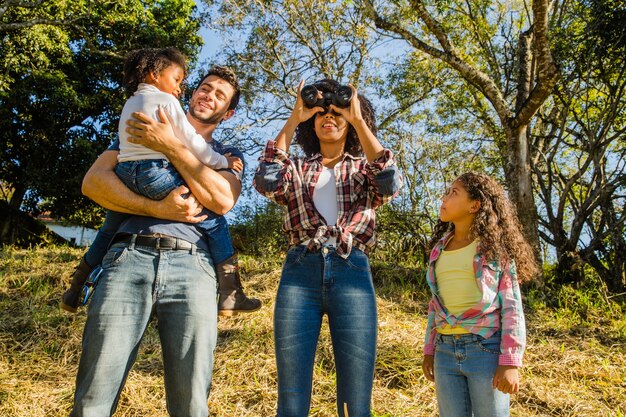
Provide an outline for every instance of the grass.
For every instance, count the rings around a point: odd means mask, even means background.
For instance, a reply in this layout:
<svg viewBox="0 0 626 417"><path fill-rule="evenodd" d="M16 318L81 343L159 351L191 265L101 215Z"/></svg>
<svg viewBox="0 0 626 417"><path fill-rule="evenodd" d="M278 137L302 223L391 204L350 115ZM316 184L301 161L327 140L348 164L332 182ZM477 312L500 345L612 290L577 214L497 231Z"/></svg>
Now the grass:
<svg viewBox="0 0 626 417"><path fill-rule="evenodd" d="M554 291L548 296L534 290L526 294L528 345L520 392L512 401L512 416L624 416L626 412L626 324L624 296L609 298L601 293L566 287ZM71 406L85 313L70 315L59 311L58 302L70 273L82 255L82 251L65 247L53 247L25 250L5 247L0 255L0 416L68 416ZM262 299L264 306L260 313L220 320L213 386L208 404L214 416L265 417L275 415L276 381L272 334L273 299L280 274L280 259L242 257L242 268L247 292ZM427 293L417 273L402 268L403 279L395 279L397 269L377 262L374 267L379 309L379 343L373 399L374 417L416 417L437 415L434 386L425 379L421 370L421 351L426 321ZM138 357L124 389L116 416L166 416L159 342L152 325L147 332ZM311 416L328 417L335 415L335 379L329 333L326 324L321 335L315 366Z"/></svg>

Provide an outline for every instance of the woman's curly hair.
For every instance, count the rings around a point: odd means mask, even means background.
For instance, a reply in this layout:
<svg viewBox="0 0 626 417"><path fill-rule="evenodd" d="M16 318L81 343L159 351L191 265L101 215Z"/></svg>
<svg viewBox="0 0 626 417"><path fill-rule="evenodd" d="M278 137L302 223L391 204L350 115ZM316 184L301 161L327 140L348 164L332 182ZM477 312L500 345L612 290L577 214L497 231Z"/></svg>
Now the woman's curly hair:
<svg viewBox="0 0 626 417"><path fill-rule="evenodd" d="M186 75L186 58L178 49L171 47L166 48L147 48L132 51L126 55L123 70L123 85L128 98L137 90L139 84L143 82L150 73L160 74L161 71L173 64L181 67Z"/></svg>
<svg viewBox="0 0 626 417"><path fill-rule="evenodd" d="M532 248L522 235L522 227L518 219L515 208L505 194L503 187L496 181L484 173L468 172L458 177L455 182L459 182L468 193L470 199L480 201L479 209L470 228L471 238L480 238L480 247L486 259L495 260L502 263L511 259L515 261L519 282L529 281L537 274L538 270ZM455 230L452 223L439 221L435 229L430 242L431 249L441 239L446 232Z"/></svg>
<svg viewBox="0 0 626 417"><path fill-rule="evenodd" d="M296 130L295 141L303 150L306 156L309 157L320 152L320 144L314 128L315 120L315 115L309 119L299 124ZM358 97L360 102L361 113L365 122L373 134L377 135L377 129L374 110L370 101L359 93ZM349 124L345 147L345 151L353 156L362 156L363 152L357 133L353 126ZM329 79L325 79L316 82L313 84L317 89L323 93L328 92L335 92L340 85L337 81Z"/></svg>

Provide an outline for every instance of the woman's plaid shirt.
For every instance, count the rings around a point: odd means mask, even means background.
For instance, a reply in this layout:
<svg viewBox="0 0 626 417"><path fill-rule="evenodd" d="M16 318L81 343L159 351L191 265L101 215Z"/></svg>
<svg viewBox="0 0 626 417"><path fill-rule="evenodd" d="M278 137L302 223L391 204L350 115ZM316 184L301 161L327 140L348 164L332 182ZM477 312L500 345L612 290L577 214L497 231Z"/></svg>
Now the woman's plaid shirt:
<svg viewBox="0 0 626 417"><path fill-rule="evenodd" d="M364 157L354 157L345 152L341 162L334 167L337 191L338 217L336 226L329 226L314 206L312 196L322 168L322 157L319 153L307 158L290 158L289 154L275 146L275 141L269 141L259 159L259 165L255 173L253 185L258 192L279 204L287 206L283 229L290 235L290 245L297 245L310 239L308 246L310 250L317 250L331 237L338 237L337 253L344 258L348 257L353 247L368 253L375 243L375 208L389 201L397 195L402 185L402 178L390 150L386 149L381 157L370 163Z"/></svg>

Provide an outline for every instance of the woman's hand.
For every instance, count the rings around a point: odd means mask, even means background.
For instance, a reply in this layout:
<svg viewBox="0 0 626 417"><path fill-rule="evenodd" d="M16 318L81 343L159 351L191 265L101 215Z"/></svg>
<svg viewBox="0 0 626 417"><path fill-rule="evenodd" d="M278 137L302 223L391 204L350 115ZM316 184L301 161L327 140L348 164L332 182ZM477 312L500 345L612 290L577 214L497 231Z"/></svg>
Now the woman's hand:
<svg viewBox="0 0 626 417"><path fill-rule="evenodd" d="M345 118L351 125L356 127L357 124L363 121L360 102L356 88L351 84L347 84L352 91L352 98L349 107L345 108L340 108L332 104L329 107L329 109L339 114Z"/></svg>
<svg viewBox="0 0 626 417"><path fill-rule="evenodd" d="M509 394L514 394L518 393L519 389L519 372L517 367L513 366L507 366L499 365L496 370L493 380L492 384L494 389L497 389L504 393Z"/></svg>
<svg viewBox="0 0 626 417"><path fill-rule="evenodd" d="M155 151L160 152L165 154L176 145L183 145L174 134L169 118L163 109L159 106L158 113L160 121L154 119L141 112L136 112L132 113L132 118L127 121L126 133L130 134L129 142L145 146Z"/></svg>
<svg viewBox="0 0 626 417"><path fill-rule="evenodd" d="M343 109L331 104L328 108L342 116L354 127L368 162L372 162L384 154L384 149L363 118L361 111L361 106L357 91L353 85L349 84L353 94L349 107Z"/></svg>
<svg viewBox="0 0 626 417"><path fill-rule="evenodd" d="M309 119L317 113L322 112L325 108L318 106L310 109L306 107L302 99L301 95L301 91L304 85L304 79L299 84L297 93L296 102L292 111L290 118L295 123L299 124ZM318 92L318 98L322 98L321 93L322 92Z"/></svg>
<svg viewBox="0 0 626 417"><path fill-rule="evenodd" d="M288 152L295 131L299 124L309 119L316 114L324 110L322 107L318 106L310 109L305 106L301 96L301 91L304 85L304 80L301 81L298 87L298 91L295 105L290 116L281 130L275 138L276 147L286 152Z"/></svg>
<svg viewBox="0 0 626 417"><path fill-rule="evenodd" d="M424 375L429 381L434 382L434 355L424 355L422 367Z"/></svg>

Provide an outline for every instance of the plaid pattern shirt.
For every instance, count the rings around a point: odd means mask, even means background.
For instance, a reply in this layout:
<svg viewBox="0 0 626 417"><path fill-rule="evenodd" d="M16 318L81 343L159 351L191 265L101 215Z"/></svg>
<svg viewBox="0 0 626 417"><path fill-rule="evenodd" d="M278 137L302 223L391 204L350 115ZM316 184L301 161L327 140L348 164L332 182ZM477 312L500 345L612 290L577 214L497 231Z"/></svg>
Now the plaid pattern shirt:
<svg viewBox="0 0 626 417"><path fill-rule="evenodd" d="M323 217L316 209L313 202L313 193L322 169L322 155L318 153L308 158L290 158L289 154L275 146L275 141L269 141L259 159L259 165L254 175L253 185L258 192L279 204L287 206L283 227L290 237L290 245L296 245L308 240L308 250L318 250L330 237L336 237L338 242L337 253L344 258L348 257L353 247L368 253L375 243L375 214L374 209L389 201L398 194L402 184L402 178L393 158L392 152L386 148L381 157L370 163L363 157L354 157L345 152L341 162L334 167L336 182L338 213L336 225L327 225Z"/></svg>
<svg viewBox="0 0 626 417"><path fill-rule="evenodd" d="M439 294L435 273L435 264L446 244L453 234L449 233L438 242L431 252L426 278L433 295L429 304L428 319L425 341L424 354L434 356L436 329L448 324L452 326L459 326L473 334L488 338L497 331L501 330L501 339L499 365L509 365L521 367L526 343L526 330L520 290L517 279L517 274L514 261L502 265L494 261L486 261L480 252L480 245L474 259L473 264L477 283L482 293L482 298L476 305L466 311L458 317L451 315L445 307Z"/></svg>

